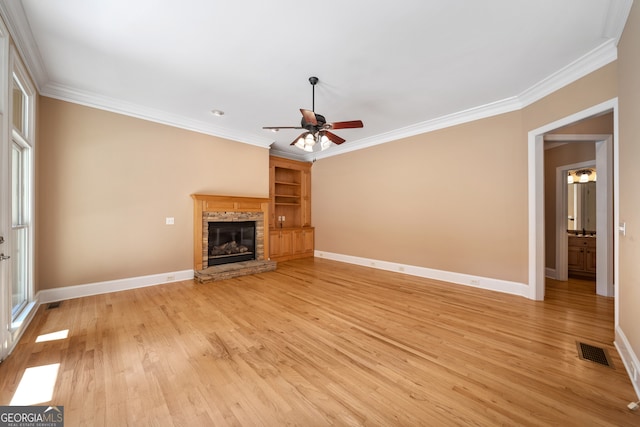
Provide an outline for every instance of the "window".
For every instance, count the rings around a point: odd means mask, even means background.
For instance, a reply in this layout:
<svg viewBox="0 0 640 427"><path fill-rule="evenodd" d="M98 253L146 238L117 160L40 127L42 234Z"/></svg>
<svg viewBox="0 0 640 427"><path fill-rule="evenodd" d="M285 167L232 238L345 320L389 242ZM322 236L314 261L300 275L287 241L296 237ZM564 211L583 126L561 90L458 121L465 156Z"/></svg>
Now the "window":
<svg viewBox="0 0 640 427"><path fill-rule="evenodd" d="M34 103L35 92L19 59L13 51L10 62L12 70L8 93L9 97L10 147L10 207L10 239L8 246L11 255L9 272L7 280L11 295L11 305L10 309L12 326L12 330L19 328L29 309L33 307L34 286L33 271L33 165L34 131L33 127Z"/></svg>
<svg viewBox="0 0 640 427"><path fill-rule="evenodd" d="M31 281L29 271L29 228L27 189L25 185L28 180L29 148L13 141L11 166L12 178L11 182L12 192L12 219L11 223L12 243L11 259L12 263L11 273L12 291L12 303L11 312L13 321L21 313L28 303L28 288Z"/></svg>

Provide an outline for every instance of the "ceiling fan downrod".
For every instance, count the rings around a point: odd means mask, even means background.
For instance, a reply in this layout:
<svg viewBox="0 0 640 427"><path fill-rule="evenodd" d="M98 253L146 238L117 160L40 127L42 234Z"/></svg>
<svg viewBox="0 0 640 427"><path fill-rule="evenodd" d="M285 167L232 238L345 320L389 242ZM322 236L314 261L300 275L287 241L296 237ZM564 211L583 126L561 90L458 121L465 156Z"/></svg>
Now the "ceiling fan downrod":
<svg viewBox="0 0 640 427"><path fill-rule="evenodd" d="M318 82L320 80L316 77L312 76L313 77L309 77L309 82L311 83L312 87L312 111L315 112L315 86Z"/></svg>

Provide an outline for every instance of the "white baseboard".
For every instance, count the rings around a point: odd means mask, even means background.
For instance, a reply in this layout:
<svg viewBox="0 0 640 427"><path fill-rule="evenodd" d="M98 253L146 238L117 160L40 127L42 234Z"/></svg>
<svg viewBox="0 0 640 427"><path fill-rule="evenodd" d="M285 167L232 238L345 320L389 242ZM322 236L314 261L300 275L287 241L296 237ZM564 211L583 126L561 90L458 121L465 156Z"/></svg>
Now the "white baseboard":
<svg viewBox="0 0 640 427"><path fill-rule="evenodd" d="M174 282L184 280L189 280L194 278L194 270L184 270L130 278L72 286L42 290L38 292L37 299L40 304L64 300L81 297L101 294L144 287Z"/></svg>
<svg viewBox="0 0 640 427"><path fill-rule="evenodd" d="M390 271L426 278L479 288L489 290L521 296L529 298L529 286L525 284L497 279L470 275L427 268L384 261L370 259L320 251L315 251L314 256L320 258L324 258L342 262Z"/></svg>
<svg viewBox="0 0 640 427"><path fill-rule="evenodd" d="M637 396L640 400L640 362L638 358L619 325L617 325L615 329L615 339L614 344L620 355Z"/></svg>
<svg viewBox="0 0 640 427"><path fill-rule="evenodd" d="M553 279L556 279L557 277L556 269L554 268L545 268L545 277Z"/></svg>

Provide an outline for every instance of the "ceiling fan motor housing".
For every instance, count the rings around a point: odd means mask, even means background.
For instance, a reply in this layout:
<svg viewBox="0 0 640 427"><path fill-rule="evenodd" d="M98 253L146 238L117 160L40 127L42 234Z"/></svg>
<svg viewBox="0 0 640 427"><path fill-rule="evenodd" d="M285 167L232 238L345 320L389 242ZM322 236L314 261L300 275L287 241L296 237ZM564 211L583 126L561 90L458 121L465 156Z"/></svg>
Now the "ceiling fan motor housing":
<svg viewBox="0 0 640 427"><path fill-rule="evenodd" d="M317 124L315 124L309 123L305 121L304 116L301 120L301 126L305 129L313 133L314 133L320 130L326 124L326 120L324 116L316 113L314 113L316 118Z"/></svg>

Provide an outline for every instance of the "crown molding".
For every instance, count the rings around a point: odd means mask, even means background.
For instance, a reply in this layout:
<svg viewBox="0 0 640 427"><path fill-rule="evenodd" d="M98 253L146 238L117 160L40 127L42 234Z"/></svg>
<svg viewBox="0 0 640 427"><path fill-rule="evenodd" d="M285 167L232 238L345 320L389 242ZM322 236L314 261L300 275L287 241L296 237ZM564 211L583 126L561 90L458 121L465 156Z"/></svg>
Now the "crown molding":
<svg viewBox="0 0 640 427"><path fill-rule="evenodd" d="M75 89L67 86L49 83L42 88L41 95L69 102L137 118L166 125L247 144L267 148L273 141L263 137L257 137L251 134L234 131L205 122L200 121L131 103Z"/></svg>
<svg viewBox="0 0 640 427"><path fill-rule="evenodd" d="M591 51L544 79L534 85L517 96L523 108L572 83L606 65L617 60L617 48L615 39L609 39Z"/></svg>
<svg viewBox="0 0 640 427"><path fill-rule="evenodd" d="M304 157L307 161L320 159L350 152L409 137L438 130L472 121L510 112L522 108L516 96L499 101L458 112L422 122L392 131L359 140L349 141L349 145L341 145L325 151L316 153L309 153Z"/></svg>
<svg viewBox="0 0 640 427"><path fill-rule="evenodd" d="M350 141L348 146L341 146L317 153L309 153L304 156L305 161L316 160L370 147L380 144L469 122L484 118L519 110L541 99L610 63L617 59L617 48L615 39L610 39L594 49L553 74L532 86L516 96L416 124L390 132L359 140Z"/></svg>
<svg viewBox="0 0 640 427"><path fill-rule="evenodd" d="M0 0L0 14L12 37L12 39L38 91L38 93L48 80L48 74L37 45L33 37L31 29L23 9L21 1L4 0Z"/></svg>
<svg viewBox="0 0 640 427"><path fill-rule="evenodd" d="M634 0L612 0L610 3L603 33L603 37L606 39L611 39L615 40L615 44L617 45L621 37Z"/></svg>
<svg viewBox="0 0 640 427"><path fill-rule="evenodd" d="M617 45L622 33L632 5L633 0L611 0L603 32L604 43L548 77L542 80L516 96L422 122L399 129L359 140L350 141L348 145L342 145L323 152L294 154L280 150L272 150L272 155L307 161L311 161L366 148L392 141L457 125L476 120L521 109L558 90L617 59ZM162 111L97 95L48 82L48 75L20 1L0 0L0 13L6 24L17 48L34 80L39 93L45 96L134 117L261 147L268 147L273 141L251 134L238 132Z"/></svg>

